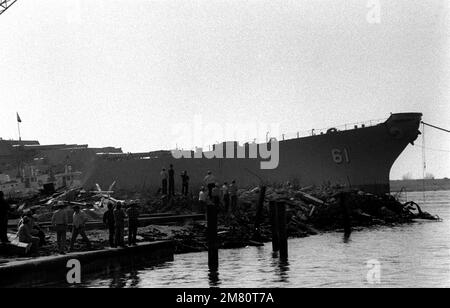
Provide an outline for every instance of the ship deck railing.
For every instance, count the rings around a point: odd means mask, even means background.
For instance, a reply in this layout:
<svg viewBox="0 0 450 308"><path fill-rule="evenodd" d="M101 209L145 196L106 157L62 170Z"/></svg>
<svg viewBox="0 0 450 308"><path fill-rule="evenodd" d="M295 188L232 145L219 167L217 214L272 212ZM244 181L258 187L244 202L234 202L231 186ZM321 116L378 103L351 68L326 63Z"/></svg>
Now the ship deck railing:
<svg viewBox="0 0 450 308"><path fill-rule="evenodd" d="M345 131L363 128L374 126L385 122L388 118L381 118L383 119L378 119L344 124L336 126L326 127L324 128L304 130L293 133L293 132L289 133L285 133L278 136L270 136L270 138L274 138L279 141L284 140L288 140L311 136L320 135L326 134L329 129L335 129L338 131Z"/></svg>
<svg viewBox="0 0 450 308"><path fill-rule="evenodd" d="M326 134L330 128L336 129L338 131L345 131L364 128L378 125L385 122L388 118L384 118L378 119L343 124L341 125L317 129L313 129L298 131L294 133L284 133L278 136L274 136L269 134L267 136L267 140L274 140L283 141L318 135ZM137 153L96 153L96 155L108 160L119 160L142 159L156 159L165 155L171 155L171 150L166 151L160 150L161 151L156 151ZM258 143L265 142L255 139L245 141L239 141L239 144L252 143ZM195 148L187 149L178 148L174 150L195 151ZM213 146L208 147L210 148L204 150L208 151L212 150Z"/></svg>
<svg viewBox="0 0 450 308"><path fill-rule="evenodd" d="M256 138L249 140L239 141L239 144L242 145L246 143L262 143L262 142L274 139L280 141L290 140L295 139L312 136L326 134L330 128L334 128L338 131L344 131L363 128L374 126L385 122L389 118L382 118L380 119L376 119L364 121L342 124L342 125L326 127L327 128L313 129L305 130L294 132L288 133L284 133L280 135L276 136L270 135L270 131L267 137L267 139L263 141ZM195 151L195 148L188 149L178 148L174 150L188 150ZM214 148L212 144L210 147L204 150L210 151Z"/></svg>

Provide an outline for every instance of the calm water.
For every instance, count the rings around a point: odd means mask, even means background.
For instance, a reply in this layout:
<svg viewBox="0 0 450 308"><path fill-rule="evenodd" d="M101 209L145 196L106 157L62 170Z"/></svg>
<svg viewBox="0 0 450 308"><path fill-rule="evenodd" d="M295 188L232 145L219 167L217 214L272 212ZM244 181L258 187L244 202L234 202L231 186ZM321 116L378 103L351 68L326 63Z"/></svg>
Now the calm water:
<svg viewBox="0 0 450 308"><path fill-rule="evenodd" d="M349 241L345 243L341 233L329 233L303 238L289 240L289 261L284 264L272 255L270 242L264 246L220 251L220 267L218 275L211 275L207 270L207 253L194 253L175 255L175 260L156 266L127 272L117 273L108 279L91 277L84 285L90 287L208 287L212 286L227 287L401 287L450 287L450 191L426 192L424 203L422 193L408 193L407 199L418 202L424 210L441 217L444 222L421 222L395 227L382 227L353 232ZM368 269L367 262L379 262L380 274L379 284L369 283L367 279Z"/></svg>

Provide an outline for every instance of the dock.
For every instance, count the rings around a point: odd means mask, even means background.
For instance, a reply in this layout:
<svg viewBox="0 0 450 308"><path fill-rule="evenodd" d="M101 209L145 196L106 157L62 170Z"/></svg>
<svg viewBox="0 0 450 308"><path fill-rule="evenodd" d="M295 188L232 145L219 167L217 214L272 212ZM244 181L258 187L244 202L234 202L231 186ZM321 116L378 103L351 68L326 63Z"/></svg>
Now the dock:
<svg viewBox="0 0 450 308"><path fill-rule="evenodd" d="M173 260L174 256L174 246L172 241L156 241L139 243L135 246L123 248L114 248L92 251L70 253L63 255L41 257L0 263L0 287L30 287L43 286L59 282L62 284L67 283L66 276L71 267L67 267L69 260L77 260L80 262L81 280L85 274L102 273L107 274L122 267L128 268L134 264L146 264L151 265Z"/></svg>
<svg viewBox="0 0 450 308"><path fill-rule="evenodd" d="M188 221L196 221L205 219L205 214L197 214L175 215L171 214L167 215L163 214L154 214L152 215L143 215L138 219L139 223L139 227L144 227L150 225L155 225L175 223L182 223ZM104 229L106 228L102 221L89 220L86 224L86 230ZM11 229L16 229L18 220L10 220L7 226ZM52 229L51 222L38 222L39 226L43 228L47 228ZM127 221L128 219L124 220Z"/></svg>

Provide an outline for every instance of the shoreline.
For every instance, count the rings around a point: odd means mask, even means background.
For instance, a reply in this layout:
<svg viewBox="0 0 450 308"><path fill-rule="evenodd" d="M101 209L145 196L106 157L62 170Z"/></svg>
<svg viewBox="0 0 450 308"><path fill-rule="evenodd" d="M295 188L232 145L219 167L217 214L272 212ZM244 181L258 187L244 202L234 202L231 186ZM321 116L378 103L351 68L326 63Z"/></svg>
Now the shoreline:
<svg viewBox="0 0 450 308"><path fill-rule="evenodd" d="M343 191L339 188L324 187L320 188L267 187L263 202L259 232L255 232L254 226L259 196L259 188L239 191L239 204L232 214L226 213L222 207L219 211L218 224L218 235L219 249L228 249L262 245L271 241L271 229L267 204L271 201L282 201L286 203L288 238L299 238L329 232L343 232L343 220L341 206L338 195ZM192 217L197 219L183 219L168 224L164 219L157 225L152 224L139 227L138 232L138 242L173 241L173 254L207 251L207 242L206 238L207 224L205 220L197 220L203 215L191 213L196 206L191 200L186 200L177 195L173 201L165 205L163 209L175 214L184 213L178 217ZM349 209L351 225L353 230L383 226L393 226L408 223L414 223L414 219L421 218L437 220L437 218L425 212L419 211L415 208L409 208L391 196L379 196L354 190L346 192L346 205ZM92 251L99 251L108 248L108 232L105 228L96 229L86 231L92 243ZM39 254L26 257L31 262L39 257L58 256L54 231L48 231L48 238L49 244L39 249ZM17 256L12 256L0 259L0 268L12 262L24 259ZM75 253L87 252L86 248L79 240L75 245ZM160 201L152 199L142 202L147 205L147 211L151 212L155 209L148 208L156 202L160 208ZM192 214L186 216L187 211Z"/></svg>
<svg viewBox="0 0 450 308"><path fill-rule="evenodd" d="M80 276L93 273L104 272L108 273L116 268L145 261L150 264L155 264L173 260L173 243L169 241L157 241L152 243L146 242L140 243L135 246L124 248L117 248L88 251L74 252L62 255L56 255L44 256L27 260L16 260L0 266L0 287L4 286L13 287L40 286L51 283L67 281L70 270L78 266Z"/></svg>

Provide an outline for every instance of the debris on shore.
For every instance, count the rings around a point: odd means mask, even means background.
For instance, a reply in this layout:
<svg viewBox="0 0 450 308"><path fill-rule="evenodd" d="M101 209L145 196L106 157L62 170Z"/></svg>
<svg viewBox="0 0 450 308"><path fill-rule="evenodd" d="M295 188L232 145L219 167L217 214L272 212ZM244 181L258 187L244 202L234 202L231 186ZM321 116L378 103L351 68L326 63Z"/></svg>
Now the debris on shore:
<svg viewBox="0 0 450 308"><path fill-rule="evenodd" d="M297 188L289 186L265 188L264 200L261 213L261 221L258 225L258 235L255 239L255 220L260 192L260 187L238 190L238 207L227 212L222 206L219 210L218 238L220 242L220 248L237 248L252 245L258 245L271 240L271 230L268 205L270 201L286 203L287 223L287 232L289 237L303 237L329 231L340 231L343 227L343 217L340 195L345 193L345 204L349 212L351 225L354 229L376 225L389 225L412 222L416 219L439 220L439 218L423 211L416 203L410 202L403 204L391 195L376 195L357 190L344 190L339 187L309 187ZM170 223L163 225L149 225L138 228L138 241L172 240L175 244L175 253L195 252L207 250L206 231L207 227L206 220L180 223ZM98 200L78 189L61 192L42 198L35 197L31 200L25 200L22 205L15 207L18 216L25 211L33 209L39 222L45 227L49 227L46 223L50 220L55 202L63 200L69 204L81 206L93 221L101 221L104 210L104 199ZM134 200L125 200L139 205L141 214L173 213L174 214L200 212L205 211L198 206L192 195L184 196L177 195L169 199L165 196L133 195L124 196ZM108 231L104 228L86 231L92 244L91 251L108 247ZM47 228L47 244L39 249L38 256L57 254L56 235ZM75 250L85 250L84 246L76 243Z"/></svg>
<svg viewBox="0 0 450 308"><path fill-rule="evenodd" d="M265 200L262 212L262 221L259 227L258 236L256 240L254 226L259 188L239 191L239 197L238 208L229 213L219 210L219 220L218 237L221 243L221 248L236 248L251 245L258 245L258 242L266 242L271 240L271 228L269 218L268 201L283 201L287 206L287 231L289 237L303 237L329 231L340 231L343 227L343 215L339 197L342 189L326 187L324 188L308 187L300 189L266 187ZM440 220L440 218L423 211L416 203L410 202L403 204L391 195L381 196L363 192L359 190L345 191L345 201L349 211L352 227L357 228L368 227L376 225L389 225L412 222L416 219ZM171 238L177 242L179 251L200 251L206 249L206 223L195 223L194 224L174 234Z"/></svg>

